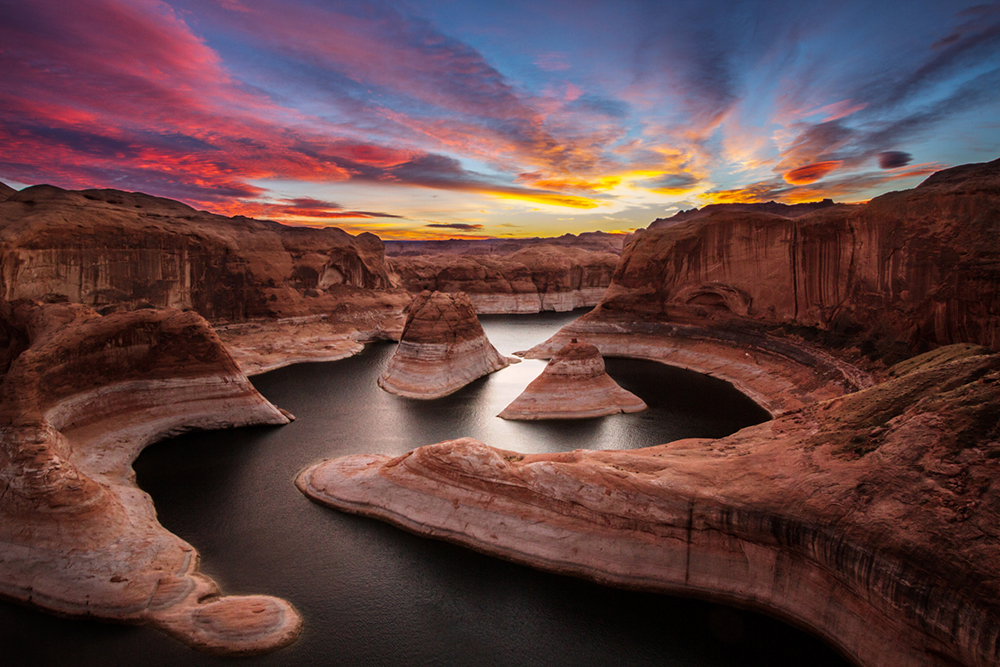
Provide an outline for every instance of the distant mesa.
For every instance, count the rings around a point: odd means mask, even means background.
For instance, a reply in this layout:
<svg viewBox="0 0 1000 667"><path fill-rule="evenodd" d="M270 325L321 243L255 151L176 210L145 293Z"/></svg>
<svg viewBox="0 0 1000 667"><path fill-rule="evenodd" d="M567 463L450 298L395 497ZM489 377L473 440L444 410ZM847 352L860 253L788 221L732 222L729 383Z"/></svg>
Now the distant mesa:
<svg viewBox="0 0 1000 667"><path fill-rule="evenodd" d="M425 291L417 295L408 307L406 321L400 342L385 371L378 381L380 387L388 392L409 398L424 399L439 398L453 393L478 378L506 367L511 362L490 344L467 295L463 293L450 293Z"/></svg>
<svg viewBox="0 0 1000 667"><path fill-rule="evenodd" d="M548 311L564 312L583 307L591 307L599 303L612 279L619 258L617 252L591 250L569 244L562 236L556 239L531 239L532 243L516 244L512 241L487 245L472 241L441 242L440 251L417 255L396 256L388 259L387 264L395 284L415 293L425 289L452 293L465 291L478 313L515 314ZM496 247L495 254L484 254L482 250Z"/></svg>
<svg viewBox="0 0 1000 667"><path fill-rule="evenodd" d="M761 203L714 204L679 212L669 218L661 218L654 220L647 229L655 229L672 226L679 223L704 218L720 212L738 212L761 213L786 218L796 218L827 208L838 206L832 199L827 198L820 201L795 204L784 204L772 201Z"/></svg>
<svg viewBox="0 0 1000 667"><path fill-rule="evenodd" d="M500 418L512 420L584 419L645 410L647 406L641 399L618 385L606 372L604 360L596 346L574 340L556 352L540 376L530 383L525 391L499 414Z"/></svg>

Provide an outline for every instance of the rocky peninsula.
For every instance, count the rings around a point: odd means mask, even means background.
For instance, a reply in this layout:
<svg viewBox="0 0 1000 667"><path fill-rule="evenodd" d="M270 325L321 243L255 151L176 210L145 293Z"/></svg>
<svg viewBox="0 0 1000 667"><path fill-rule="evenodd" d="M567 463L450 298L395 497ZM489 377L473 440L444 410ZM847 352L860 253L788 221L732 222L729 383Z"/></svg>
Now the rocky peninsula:
<svg viewBox="0 0 1000 667"><path fill-rule="evenodd" d="M70 303L45 304L19 300L0 305L0 594L60 614L151 625L200 650L229 655L269 652L293 642L299 632L302 620L290 603L268 596L223 596L215 582L199 572L198 551L159 525L151 498L135 486L131 463L146 445L186 430L223 428L254 424L288 424L289 416L268 402L247 381L207 322L194 312L145 309L102 316L85 305Z"/></svg>
<svg viewBox="0 0 1000 667"><path fill-rule="evenodd" d="M579 343L575 339L555 353L540 376L531 382L521 394L497 416L511 420L582 419L621 413L639 412L646 409L646 404L638 397L618 385L606 372L604 361L596 347L586 343Z"/></svg>
<svg viewBox="0 0 1000 667"><path fill-rule="evenodd" d="M886 667L964 665L986 667L1000 660L1000 541L994 528L1000 517L1000 443L996 442L1000 384L1000 357L969 346L959 355L919 360L897 378L841 398L818 403L720 440L687 440L642 450L523 455L464 439L423 447L400 457L354 456L315 465L302 473L297 483L308 496L338 509L380 518L410 530L539 568L630 588L696 596L769 611L822 635L858 665Z"/></svg>
<svg viewBox="0 0 1000 667"><path fill-rule="evenodd" d="M488 340L465 293L423 292L416 297L407 309L406 323L398 346L378 382L384 390L407 398L426 399L439 398L455 392L478 378L508 366L510 361L496 350Z"/></svg>

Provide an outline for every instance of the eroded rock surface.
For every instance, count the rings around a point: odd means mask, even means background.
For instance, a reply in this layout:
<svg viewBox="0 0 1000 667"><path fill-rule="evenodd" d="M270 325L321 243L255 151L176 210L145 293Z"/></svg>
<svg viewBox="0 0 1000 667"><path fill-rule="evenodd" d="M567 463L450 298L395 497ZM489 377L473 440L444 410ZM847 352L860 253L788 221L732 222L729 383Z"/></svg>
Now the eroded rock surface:
<svg viewBox="0 0 1000 667"><path fill-rule="evenodd" d="M409 398L432 399L451 394L479 377L506 367L511 363L490 344L477 318L473 306L464 293L423 292L415 298L408 308L406 323L400 342L384 373L379 379L379 386L389 392Z"/></svg>
<svg viewBox="0 0 1000 667"><path fill-rule="evenodd" d="M934 174L916 189L884 194L861 206L830 206L793 218L723 207L711 214L669 227L636 232L627 243L613 281L601 306L611 319L624 312L632 319L664 322L678 308L717 318L743 317L772 324L811 327L877 348L872 351L883 354L896 341L907 350L925 350L934 346L967 341L1000 350L1000 231L1000 162L961 166Z"/></svg>
<svg viewBox="0 0 1000 667"><path fill-rule="evenodd" d="M260 372L298 360L332 360L357 352L365 341L384 338L398 340L404 321L402 313L411 295L389 287L382 242L372 234L352 236L336 228L300 228L240 217L230 218L195 210L179 202L141 194L107 190L66 191L50 186L36 186L0 194L0 298L79 302L103 313L140 308L169 307L195 310L219 328L225 342L245 372Z"/></svg>
<svg viewBox="0 0 1000 667"><path fill-rule="evenodd" d="M355 237L335 228L299 228L241 217L227 218L191 208L179 202L142 194L108 190L68 191L41 184L14 193L0 203L0 296L6 299L69 300L106 312L143 306L191 308L213 322L308 316L330 311L343 300L336 289L385 289L388 285L382 241L369 233Z"/></svg>
<svg viewBox="0 0 1000 667"><path fill-rule="evenodd" d="M934 354L895 370L893 379L850 395L810 405L719 440L687 440L635 451L591 451L530 455L491 448L468 438L422 447L400 457L352 456L316 464L301 473L297 485L314 500L342 510L377 517L410 530L544 569L625 587L697 596L764 609L809 628L833 643L851 660L866 667L988 667L1000 662L1000 432L1000 356L966 345L956 353Z"/></svg>
<svg viewBox="0 0 1000 667"><path fill-rule="evenodd" d="M597 348L592 345L574 340L555 353L540 376L531 382L525 390L497 416L510 420L579 419L604 416L613 414L639 412L648 407L641 399L618 385L606 372L604 362Z"/></svg>
<svg viewBox="0 0 1000 667"><path fill-rule="evenodd" d="M245 378L205 320L194 312L146 309L103 316L78 303L43 304L23 300L0 303L0 589L1 595L59 613L152 625L203 651L234 655L272 651L295 640L302 620L289 602L268 596L222 596L217 584L199 572L197 550L159 525L150 497L135 486L131 463L147 444L186 430L288 423L288 416L264 399Z"/></svg>
<svg viewBox="0 0 1000 667"><path fill-rule="evenodd" d="M412 292L431 290L447 292L465 292L478 313L531 313L543 311L568 311L576 308L594 306L601 300L618 263L618 255L608 252L597 252L569 246L545 245L531 245L510 254L476 255L443 254L395 257L388 260L391 271L396 275L398 284Z"/></svg>

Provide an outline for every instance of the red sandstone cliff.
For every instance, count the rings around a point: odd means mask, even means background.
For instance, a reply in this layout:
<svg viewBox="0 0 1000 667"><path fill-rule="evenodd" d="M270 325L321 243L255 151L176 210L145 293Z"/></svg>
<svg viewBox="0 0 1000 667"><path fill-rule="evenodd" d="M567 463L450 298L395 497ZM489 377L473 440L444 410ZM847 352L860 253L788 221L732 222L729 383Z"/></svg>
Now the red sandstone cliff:
<svg viewBox="0 0 1000 667"><path fill-rule="evenodd" d="M591 320L671 320L678 314L712 319L742 317L771 324L796 324L882 341L897 339L914 350L957 342L970 342L1000 348L1000 160L938 172L915 189L883 195L861 206L831 206L794 218L722 208L703 217L669 227L636 232L628 241L609 291Z"/></svg>
<svg viewBox="0 0 1000 667"><path fill-rule="evenodd" d="M385 249L387 257L446 254L473 255L507 255L529 247L541 245L554 245L598 252L620 253L627 235L623 233L609 233L597 231L577 234L567 234L557 237L512 238L456 239L421 241L385 241Z"/></svg>
<svg viewBox="0 0 1000 667"><path fill-rule="evenodd" d="M50 186L33 186L0 199L0 298L66 299L104 310L144 306L192 308L210 320L240 321L253 318L300 316L328 311L343 299L339 292L349 288L384 289L388 286L382 242L370 233L355 237L335 228L295 228L268 221L226 217L195 210L178 202L141 194L107 190L68 191Z"/></svg>

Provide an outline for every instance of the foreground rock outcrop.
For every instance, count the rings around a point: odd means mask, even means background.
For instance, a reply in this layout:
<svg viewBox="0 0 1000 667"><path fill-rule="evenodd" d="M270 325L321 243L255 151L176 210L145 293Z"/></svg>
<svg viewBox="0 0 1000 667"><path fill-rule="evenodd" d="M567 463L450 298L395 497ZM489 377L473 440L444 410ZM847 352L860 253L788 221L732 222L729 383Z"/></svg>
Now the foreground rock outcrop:
<svg viewBox="0 0 1000 667"><path fill-rule="evenodd" d="M151 499L135 486L131 463L146 445L186 430L288 423L288 416L264 399L245 378L205 320L193 312L146 309L103 316L80 304L43 304L22 300L0 305L0 595L61 614L151 625L200 650L229 655L269 652L295 641L302 621L290 603L268 596L223 596L215 582L199 572L198 551L159 525Z"/></svg>
<svg viewBox="0 0 1000 667"><path fill-rule="evenodd" d="M604 361L597 348L592 345L572 340L569 344L557 351L539 377L532 381L524 391L497 416L512 420L580 419L604 416L613 414L638 412L646 409L646 404L638 397L621 387L606 373Z"/></svg>
<svg viewBox="0 0 1000 667"><path fill-rule="evenodd" d="M508 366L510 362L490 344L469 300L464 293L423 292L409 305L406 323L400 342L387 367L377 383L385 390L408 398L429 399L438 398L452 393L480 377Z"/></svg>
<svg viewBox="0 0 1000 667"><path fill-rule="evenodd" d="M971 346L930 355L895 370L896 378L850 395L808 406L719 440L687 440L636 451L585 451L532 455L494 449L466 438L423 447L399 457L353 456L317 464L300 473L297 484L309 497L338 509L380 518L413 531L550 571L575 575L618 586L697 596L766 610L806 627L829 640L851 660L864 667L988 667L1000 662L1000 411L1000 357Z"/></svg>
<svg viewBox="0 0 1000 667"><path fill-rule="evenodd" d="M529 246L512 253L484 255L473 254L463 255L446 253L430 255L391 257L388 262L397 284L412 292L431 290L453 293L465 292L478 313L506 314L511 313L533 313L543 311L568 311L577 308L594 306L601 300L618 263L618 256L610 252L597 252L574 247L547 244Z"/></svg>

